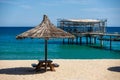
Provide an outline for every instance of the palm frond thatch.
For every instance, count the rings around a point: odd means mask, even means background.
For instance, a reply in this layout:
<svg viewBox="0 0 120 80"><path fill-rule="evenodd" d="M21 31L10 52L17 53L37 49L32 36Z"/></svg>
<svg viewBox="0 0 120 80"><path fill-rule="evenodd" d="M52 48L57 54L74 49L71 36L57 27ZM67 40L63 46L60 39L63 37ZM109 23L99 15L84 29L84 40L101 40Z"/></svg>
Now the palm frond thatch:
<svg viewBox="0 0 120 80"><path fill-rule="evenodd" d="M18 39L29 38L74 38L74 35L69 34L71 33L66 32L63 30L54 26L50 21L46 15L44 15L43 20L39 25L34 28L31 29L25 32L24 32L21 34L15 37Z"/></svg>

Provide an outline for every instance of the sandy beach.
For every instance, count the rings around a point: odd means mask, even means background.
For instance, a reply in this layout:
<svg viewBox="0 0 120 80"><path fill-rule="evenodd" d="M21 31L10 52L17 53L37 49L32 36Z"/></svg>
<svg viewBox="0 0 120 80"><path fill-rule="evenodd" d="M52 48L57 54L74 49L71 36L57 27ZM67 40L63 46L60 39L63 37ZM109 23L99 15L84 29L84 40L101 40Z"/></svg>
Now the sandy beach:
<svg viewBox="0 0 120 80"><path fill-rule="evenodd" d="M54 69L57 71L53 72L52 71L42 72L35 72L33 67L31 67L31 64L34 63L38 63L38 61L36 60L0 60L0 79L3 80L120 80L120 60L118 59L104 59L98 60L100 59L94 60L82 60L80 59L76 60L70 59L72 60L64 59L56 59L52 61L60 65L60 66Z"/></svg>

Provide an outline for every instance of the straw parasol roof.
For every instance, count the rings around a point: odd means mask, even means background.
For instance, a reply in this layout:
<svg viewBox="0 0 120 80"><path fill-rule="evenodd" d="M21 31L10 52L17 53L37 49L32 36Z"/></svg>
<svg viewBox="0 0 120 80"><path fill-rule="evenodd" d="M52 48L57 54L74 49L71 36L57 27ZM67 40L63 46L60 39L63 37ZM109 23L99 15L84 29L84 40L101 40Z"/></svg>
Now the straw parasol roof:
<svg viewBox="0 0 120 80"><path fill-rule="evenodd" d="M74 36L67 32L66 32L63 30L54 26L50 21L46 15L44 15L43 20L41 23L42 24L40 24L34 28L27 31L21 34L16 37L17 39L30 38L42 38L46 39L47 37L47 39L52 38L74 38Z"/></svg>
<svg viewBox="0 0 120 80"><path fill-rule="evenodd" d="M63 30L54 26L50 21L46 15L44 15L43 20L39 25L34 28L31 29L25 32L24 32L21 34L17 36L16 35L16 39L32 38L44 38L45 40L45 71L47 71L47 40L50 38L74 38L74 35L70 34L71 33L66 32Z"/></svg>

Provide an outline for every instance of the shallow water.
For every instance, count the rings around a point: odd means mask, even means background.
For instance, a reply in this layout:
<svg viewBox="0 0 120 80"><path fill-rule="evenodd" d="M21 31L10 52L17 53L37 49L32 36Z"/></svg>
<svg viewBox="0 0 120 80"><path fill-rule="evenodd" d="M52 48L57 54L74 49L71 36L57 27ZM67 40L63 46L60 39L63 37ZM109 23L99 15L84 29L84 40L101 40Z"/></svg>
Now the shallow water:
<svg viewBox="0 0 120 80"><path fill-rule="evenodd" d="M39 59L43 59L44 57L44 40L42 39L29 39L17 40L16 41L15 36L22 32L23 32L27 30L31 28L29 27L18 27L20 28L12 27L1 28L0 26L0 60L9 59ZM62 44L62 40L60 39L50 39L48 43L48 58L53 59L120 59L120 42L113 42L112 45L112 49L114 50L108 50L109 48L109 42L104 42L104 49L94 48L90 46L85 44L79 45L81 44L75 45L77 44ZM99 42L97 39L97 44L98 46ZM84 44L85 42L85 39L83 39Z"/></svg>

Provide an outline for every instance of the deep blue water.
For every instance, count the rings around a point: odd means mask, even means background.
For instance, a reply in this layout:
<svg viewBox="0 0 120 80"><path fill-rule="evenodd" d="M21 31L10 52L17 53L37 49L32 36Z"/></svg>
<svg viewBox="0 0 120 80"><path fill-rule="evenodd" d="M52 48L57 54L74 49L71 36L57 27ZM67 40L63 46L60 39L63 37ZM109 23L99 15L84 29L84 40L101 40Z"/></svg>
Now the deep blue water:
<svg viewBox="0 0 120 80"><path fill-rule="evenodd" d="M43 59L44 57L44 40L42 39L30 39L16 40L15 36L23 32L32 28L33 27L0 27L0 60L9 59ZM53 59L120 59L120 42L113 42L112 45L112 49L114 50L106 50L109 49L109 42L104 42L104 46L107 48L103 49L93 48L94 47L87 46L84 44L80 45L72 44L62 44L62 39L50 39L48 43L48 58ZM120 34L120 27L107 27L107 32L113 33L114 32L119 32ZM99 44L99 41L96 42ZM84 38L83 41L84 42L85 42Z"/></svg>

